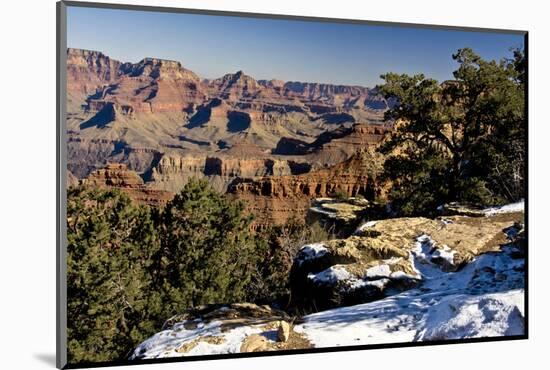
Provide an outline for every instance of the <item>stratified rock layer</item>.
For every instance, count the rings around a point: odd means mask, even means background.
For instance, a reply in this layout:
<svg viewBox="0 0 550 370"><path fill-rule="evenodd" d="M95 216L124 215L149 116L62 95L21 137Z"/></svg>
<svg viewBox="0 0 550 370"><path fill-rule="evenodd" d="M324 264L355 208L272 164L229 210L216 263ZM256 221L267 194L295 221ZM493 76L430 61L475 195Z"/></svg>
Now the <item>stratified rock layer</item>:
<svg viewBox="0 0 550 370"><path fill-rule="evenodd" d="M349 197L361 195L368 199L373 199L376 192L375 175L377 164L371 153L364 151L356 154L344 162L329 168L319 170L300 175L292 176L262 177L258 179L238 179L231 183L228 189L228 196L245 202L248 211L256 215L258 220L265 223L283 223L290 218L295 217L302 219L307 215L312 199L333 196L340 193Z"/></svg>
<svg viewBox="0 0 550 370"><path fill-rule="evenodd" d="M88 186L92 186L105 189L118 189L129 195L129 197L139 203L155 206L162 206L172 199L174 194L170 192L151 188L146 186L141 178L135 172L128 170L126 165L122 164L109 164L104 168L93 172L86 179L82 180L82 184Z"/></svg>
<svg viewBox="0 0 550 370"><path fill-rule="evenodd" d="M376 91L365 87L296 82L258 81L241 71L227 74L218 79L202 80L194 73L182 66L181 62L148 57L136 63L124 63L112 59L100 52L77 49L67 49L68 94L69 162L73 173L81 179L107 163L120 162L141 173L153 170L156 161L140 158L138 168L121 153L137 149L154 151L158 153L183 156L199 152L203 155L214 156L217 151L243 143L254 144L268 154L277 147L282 139L295 140L309 144L319 139L314 145L307 161L323 165L333 165L349 157L359 145L379 140L383 132L382 125L383 113L388 105ZM372 123L379 128L371 127L369 132L359 133L366 128L346 132L356 122ZM244 160L255 152L244 152L239 156ZM105 143L113 143L111 152L106 150ZM329 131L334 131L334 135L318 136ZM314 149L322 149L318 154Z"/></svg>

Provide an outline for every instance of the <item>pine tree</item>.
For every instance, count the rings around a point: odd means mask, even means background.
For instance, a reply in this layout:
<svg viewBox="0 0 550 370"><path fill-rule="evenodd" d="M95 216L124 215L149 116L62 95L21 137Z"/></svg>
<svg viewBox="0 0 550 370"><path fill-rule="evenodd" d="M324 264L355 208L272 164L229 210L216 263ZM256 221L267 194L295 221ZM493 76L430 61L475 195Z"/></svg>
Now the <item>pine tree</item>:
<svg viewBox="0 0 550 370"><path fill-rule="evenodd" d="M189 308L204 304L233 302L245 300L251 279L256 273L256 266L262 252L256 249L256 243L250 232L251 217L243 215L243 203L230 201L211 187L206 180L191 179L166 207L161 216L161 248L160 258L162 281L162 289L166 297L165 313L168 317Z"/></svg>
<svg viewBox="0 0 550 370"><path fill-rule="evenodd" d="M151 275L149 271L153 255L158 251L158 242L148 208L133 205L127 196L117 191L106 191L80 187L68 189L67 228L68 239L67 256L68 339L68 357L70 363L105 361L123 358L132 347L153 333L159 324L153 317L155 313L151 303L159 299L151 285Z"/></svg>

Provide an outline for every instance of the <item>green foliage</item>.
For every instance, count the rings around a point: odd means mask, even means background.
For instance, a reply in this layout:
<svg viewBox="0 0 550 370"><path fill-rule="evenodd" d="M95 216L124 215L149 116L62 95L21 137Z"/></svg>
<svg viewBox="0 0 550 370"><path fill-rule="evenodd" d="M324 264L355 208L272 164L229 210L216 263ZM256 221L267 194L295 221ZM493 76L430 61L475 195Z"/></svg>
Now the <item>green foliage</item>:
<svg viewBox="0 0 550 370"><path fill-rule="evenodd" d="M131 349L151 335L159 331L165 319L201 304L246 301L259 296L254 282L262 279L259 272L260 259L266 255L267 243L250 232L250 217L243 215L243 204L228 200L211 188L205 180L191 180L163 210L135 205L124 193L82 187L71 188L68 193L67 219L68 241L68 354L70 363L111 361L126 358Z"/></svg>
<svg viewBox="0 0 550 370"><path fill-rule="evenodd" d="M270 303L277 302L282 306L286 306L289 302L290 287L289 283L290 272L294 259L300 248L306 244L317 242L330 239L329 233L318 224L308 225L295 219L291 219L282 225L276 225L266 230L261 231L257 237L263 247L261 248L265 253L258 266L256 277L253 282L253 294L249 300L260 303Z"/></svg>
<svg viewBox="0 0 550 370"><path fill-rule="evenodd" d="M344 201L348 199L348 195L343 191L342 190L338 190L334 193L333 198L340 201Z"/></svg>
<svg viewBox="0 0 550 370"><path fill-rule="evenodd" d="M447 170L450 162L445 158L437 156L434 149L427 148L423 151L415 150L411 148L407 148L399 155L394 155L389 157L385 163L385 172L382 179L391 181L392 185L388 195L392 201L392 206L404 214L409 215L419 215L427 213L430 210L435 210L440 203L442 199L448 199Z"/></svg>
<svg viewBox="0 0 550 370"><path fill-rule="evenodd" d="M458 51L452 58L460 65L454 73L455 79L441 84L422 75L407 76L390 73L381 76L386 83L378 87L385 97L394 99L399 103L387 112L386 118L396 121L396 129L389 140L381 148L382 152L389 155L385 163L382 178L392 184L389 197L397 211L403 214L428 214L433 212L438 205L450 201L467 201L485 205L517 200L524 196L524 144L526 125L524 114L525 62L522 51L515 50L513 60L485 61L468 48Z"/></svg>
<svg viewBox="0 0 550 370"><path fill-rule="evenodd" d="M68 189L67 222L68 245L67 250L68 342L68 356L71 363L86 361L105 361L123 357L134 344L144 339L151 334L157 323L154 318L155 313L150 304L156 299L149 272L152 257L157 251L158 245L154 226L147 209L133 205L127 196L116 191L103 191L79 187Z"/></svg>
<svg viewBox="0 0 550 370"><path fill-rule="evenodd" d="M250 231L251 218L243 215L243 205L239 202L232 202L213 189L206 180L191 180L173 200L169 202L161 216L161 249L160 256L162 289L167 296L164 309L166 317L179 313L188 308L203 304L232 302L245 300L260 257L262 253Z"/></svg>

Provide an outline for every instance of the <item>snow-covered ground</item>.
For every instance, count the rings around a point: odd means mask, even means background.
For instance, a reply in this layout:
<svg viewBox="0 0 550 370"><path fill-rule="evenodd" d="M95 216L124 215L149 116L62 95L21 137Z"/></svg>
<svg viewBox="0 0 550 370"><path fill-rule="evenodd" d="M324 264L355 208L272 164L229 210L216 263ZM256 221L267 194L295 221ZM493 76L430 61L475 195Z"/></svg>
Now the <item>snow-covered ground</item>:
<svg viewBox="0 0 550 370"><path fill-rule="evenodd" d="M134 351L130 359L138 358L142 359L175 357L214 354L235 353L239 352L243 341L248 335L260 333L262 329L255 326L238 326L222 333L220 321L212 321L205 324L199 321L196 328L192 329L184 329L184 323L180 323L167 330L161 331L140 344ZM189 350L184 352L177 351L182 345L190 343L200 338L216 338L220 340L209 342L205 340L197 341L196 345Z"/></svg>
<svg viewBox="0 0 550 370"><path fill-rule="evenodd" d="M517 250L511 246L504 247L502 252L492 252L481 255L457 272L446 272L431 261L429 250L433 242L425 235L420 235L411 253L411 262L417 275L422 283L416 288L373 302L323 311L305 316L304 322L295 326L293 330L304 335L314 347L325 347L438 340L517 335L524 334L524 258L517 258ZM260 326L249 325L237 326L228 330L221 330L221 321L204 322L198 319L191 323L197 327L186 329L190 322L182 322L149 338L136 348L131 358L151 358L230 353L238 353L246 337L264 331ZM371 284L372 285L389 283L386 264L369 270L377 280L349 279L350 288ZM349 278L347 270L335 268L310 276L309 279L338 280ZM323 251L322 245L315 245L307 250L313 254ZM184 351L177 351L186 345L190 346ZM277 341L275 333L269 342Z"/></svg>
<svg viewBox="0 0 550 370"><path fill-rule="evenodd" d="M351 274L343 267L331 267L327 269L315 274L308 274L308 279L318 282L335 283L335 282L348 280L351 278Z"/></svg>
<svg viewBox="0 0 550 370"><path fill-rule="evenodd" d="M489 216L502 213L524 212L524 202L522 199L522 201L515 203L504 205L505 206L487 208L483 210L486 216Z"/></svg>
<svg viewBox="0 0 550 370"><path fill-rule="evenodd" d="M512 258L513 247L505 247L502 252L489 253L480 256L457 272L445 272L431 262L427 255L431 242L426 235L418 237L416 247L411 254L415 269L422 279L422 283L419 287L376 301L349 307L338 308L305 316L304 323L296 326L294 330L305 334L315 347L327 347L366 344L391 343L511 335L520 335L524 333L524 258Z"/></svg>

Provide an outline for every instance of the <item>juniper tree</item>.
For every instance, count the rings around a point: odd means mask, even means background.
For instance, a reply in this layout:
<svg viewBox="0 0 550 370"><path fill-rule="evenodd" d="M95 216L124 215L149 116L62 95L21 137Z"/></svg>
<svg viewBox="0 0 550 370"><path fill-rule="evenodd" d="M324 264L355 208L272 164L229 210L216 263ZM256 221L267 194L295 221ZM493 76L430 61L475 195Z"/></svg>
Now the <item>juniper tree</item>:
<svg viewBox="0 0 550 370"><path fill-rule="evenodd" d="M378 87L384 96L397 102L386 114L386 118L395 122L396 130L381 148L382 152L388 155L385 165L384 178L393 184L388 196L403 214L432 213L439 204L456 200L487 204L517 199L523 196L524 176L523 160L525 153L524 143L526 124L524 114L525 62L522 50L515 50L513 60L485 61L469 48L458 50L452 57L459 65L452 80L440 83L421 74L411 76L404 74L387 73L381 76L385 83Z"/></svg>
<svg viewBox="0 0 550 370"><path fill-rule="evenodd" d="M67 277L68 357L70 363L105 361L123 358L130 349L158 329L157 311L159 298L152 285L150 268L152 257L158 250L158 242L148 208L134 205L127 196L117 191L106 191L81 187L68 189L67 214Z"/></svg>

